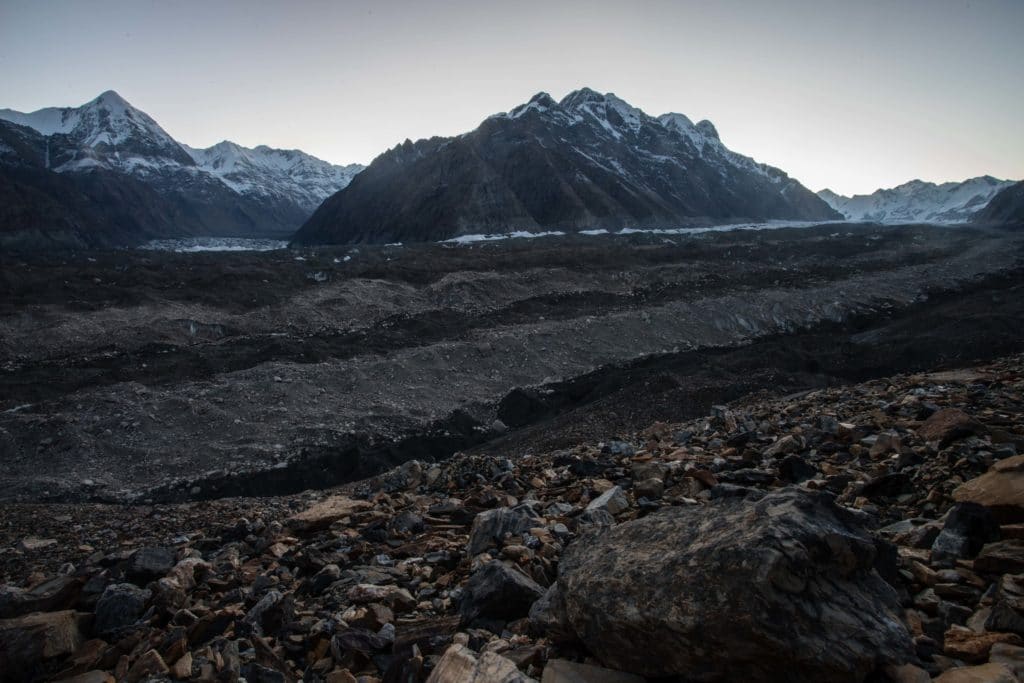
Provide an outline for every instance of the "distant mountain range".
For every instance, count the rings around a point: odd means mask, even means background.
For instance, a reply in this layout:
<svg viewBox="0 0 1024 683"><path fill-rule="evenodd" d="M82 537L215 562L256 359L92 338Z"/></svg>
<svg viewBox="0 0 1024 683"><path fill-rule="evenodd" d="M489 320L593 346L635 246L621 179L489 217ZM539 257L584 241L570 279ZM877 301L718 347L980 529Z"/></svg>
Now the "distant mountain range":
<svg viewBox="0 0 1024 683"><path fill-rule="evenodd" d="M440 240L466 234L515 230L567 230L678 226L697 223L775 219L814 220L841 219L827 203L782 171L728 150L709 120L694 124L682 113L652 117L615 96L583 88L557 102L544 92L510 111L489 117L476 130L457 137L407 141L379 156L345 188L324 202L293 239L298 244L416 241Z"/></svg>
<svg viewBox="0 0 1024 683"><path fill-rule="evenodd" d="M999 191L1011 185L1014 181L1000 180L987 175L958 182L950 182L939 184L915 180L890 189L880 189L868 195L841 196L827 189L817 194L849 221L889 223L958 223L970 221L977 212L985 207Z"/></svg>
<svg viewBox="0 0 1024 683"><path fill-rule="evenodd" d="M48 108L29 113L0 109L0 248L23 248L132 246L150 239L200 236L293 238L294 244L371 243L430 241L491 232L677 227L700 224L770 220L845 220L895 223L1021 222L1021 185L987 176L939 185L918 180L867 195L844 197L827 190L814 194L784 172L727 149L710 120L696 123L678 112L652 117L615 96L583 88L557 102L544 92L508 112L492 115L471 132L455 137L407 141L378 156L369 167L334 165L300 151L242 147L227 140L202 150L178 143L150 117L110 90L80 107Z"/></svg>
<svg viewBox="0 0 1024 683"><path fill-rule="evenodd" d="M0 109L0 194L6 201L0 212L0 245L112 246L137 243L147 238L192 235L271 237L286 237L293 233L324 199L343 187L363 168L359 165L337 166L296 150L277 150L262 146L250 149L225 141L206 149L194 149L177 142L150 117L110 90L78 108L46 108L29 114Z"/></svg>

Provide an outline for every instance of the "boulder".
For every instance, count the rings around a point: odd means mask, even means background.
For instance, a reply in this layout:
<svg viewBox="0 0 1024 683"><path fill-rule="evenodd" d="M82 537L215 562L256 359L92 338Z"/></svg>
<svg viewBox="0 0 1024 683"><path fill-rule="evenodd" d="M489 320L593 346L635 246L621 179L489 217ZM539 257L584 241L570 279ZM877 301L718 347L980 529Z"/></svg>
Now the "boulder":
<svg viewBox="0 0 1024 683"><path fill-rule="evenodd" d="M955 504L948 514L943 528L931 546L931 561L933 565L948 567L953 567L958 559L973 558L985 544L999 539L999 527L988 510L979 504L966 502Z"/></svg>
<svg viewBox="0 0 1024 683"><path fill-rule="evenodd" d="M592 501L588 504L586 510L591 512L599 510L604 510L614 516L628 509L629 505L629 499L620 486L613 486Z"/></svg>
<svg viewBox="0 0 1024 683"><path fill-rule="evenodd" d="M85 615L71 610L31 614L12 619L0 620L0 680L6 680L5 676L16 671L26 680L31 680L46 670L48 662L68 656L77 650L86 640L82 632Z"/></svg>
<svg viewBox="0 0 1024 683"><path fill-rule="evenodd" d="M587 664L577 663L560 659L552 659L545 665L541 683L645 683L645 679L641 676Z"/></svg>
<svg viewBox="0 0 1024 683"><path fill-rule="evenodd" d="M58 576L35 586L27 590L7 585L0 587L0 618L10 618L33 612L45 612L65 609L73 606L81 592L83 583L81 579L67 576Z"/></svg>
<svg viewBox="0 0 1024 683"><path fill-rule="evenodd" d="M934 683L1018 683L1018 679L1009 668L1001 664L992 663L982 665L950 669L934 679Z"/></svg>
<svg viewBox="0 0 1024 683"><path fill-rule="evenodd" d="M708 506L672 508L615 527L598 536L584 536L567 548L560 563L558 586L564 601L567 626L605 666L650 677L684 676L692 681L775 681L783 677L789 681L862 681L868 674L888 664L901 664L914 658L913 644L899 616L897 594L875 571L876 545L851 512L836 505L830 496L789 487L757 499L723 498Z"/></svg>
<svg viewBox="0 0 1024 683"><path fill-rule="evenodd" d="M285 522L293 531L309 533L328 528L335 522L358 512L370 509L372 505L367 501L353 499L343 495L334 495L291 517Z"/></svg>
<svg viewBox="0 0 1024 683"><path fill-rule="evenodd" d="M145 547L136 551L130 556L126 569L126 574L129 580L140 586L144 586L150 582L166 576L175 565L175 553L170 549L158 547Z"/></svg>
<svg viewBox="0 0 1024 683"><path fill-rule="evenodd" d="M958 501L975 503L988 508L1000 523L1009 524L1024 521L1024 454L997 461L987 473L966 482L953 491L953 498Z"/></svg>
<svg viewBox="0 0 1024 683"><path fill-rule="evenodd" d="M474 518L469 538L467 550L471 556L478 554L489 548L502 545L505 535L514 535L523 533L532 528L542 525L540 518L529 505L520 505L512 508L499 508L482 512Z"/></svg>
<svg viewBox="0 0 1024 683"><path fill-rule="evenodd" d="M994 574L1019 573L1024 572L1024 540L1016 539L1012 539L986 544L974 560L974 567L975 571Z"/></svg>
<svg viewBox="0 0 1024 683"><path fill-rule="evenodd" d="M535 679L522 674L510 660L491 652L486 652L478 659L473 651L461 644L453 644L443 655L427 680L427 683L536 683Z"/></svg>
<svg viewBox="0 0 1024 683"><path fill-rule="evenodd" d="M941 449L959 439L980 432L984 429L978 422L961 410L954 408L946 408L933 413L917 430L918 436L928 442L938 442Z"/></svg>
<svg viewBox="0 0 1024 683"><path fill-rule="evenodd" d="M532 605L544 595L545 590L529 577L513 566L500 561L491 561L477 570L467 582L460 606L460 612L463 623L469 623L479 617L503 620L512 620L527 616Z"/></svg>
<svg viewBox="0 0 1024 683"><path fill-rule="evenodd" d="M129 583L108 585L96 604L94 630L98 636L107 636L113 634L122 628L135 624L144 613L148 602L152 594L149 590L143 589Z"/></svg>

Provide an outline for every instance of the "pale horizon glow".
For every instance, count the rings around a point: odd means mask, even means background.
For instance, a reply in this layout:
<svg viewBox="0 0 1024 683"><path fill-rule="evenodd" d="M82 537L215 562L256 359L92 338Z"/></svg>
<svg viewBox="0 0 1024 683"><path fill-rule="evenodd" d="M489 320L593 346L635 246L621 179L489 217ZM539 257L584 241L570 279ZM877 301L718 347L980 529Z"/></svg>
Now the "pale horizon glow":
<svg viewBox="0 0 1024 683"><path fill-rule="evenodd" d="M582 86L613 93L653 116L672 111L713 121L727 147L782 169L812 189L859 195L917 179L943 183L986 174L1007 179L1024 179L1024 39L1024 3L1019 0L865 0L861 2L790 0L776 2L590 1L495 3L478 0L317 2L102 0L93 2L4 0L0 5L0 108L30 111L49 106L79 106L110 88L155 119L174 138L193 147L207 147L225 139L247 146L296 148L337 164L364 163L406 139L457 135L545 90L557 99Z"/></svg>

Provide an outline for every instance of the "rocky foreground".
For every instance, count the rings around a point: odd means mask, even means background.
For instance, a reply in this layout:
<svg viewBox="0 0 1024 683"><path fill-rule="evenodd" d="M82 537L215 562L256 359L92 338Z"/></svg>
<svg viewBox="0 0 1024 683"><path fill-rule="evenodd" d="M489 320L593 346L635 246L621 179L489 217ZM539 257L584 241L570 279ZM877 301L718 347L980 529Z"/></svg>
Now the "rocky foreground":
<svg viewBox="0 0 1024 683"><path fill-rule="evenodd" d="M8 504L0 521L0 680L148 681L504 682L785 681L1008 682L1024 680L1024 453L1024 355L986 365L962 371L908 375L772 400L754 397L714 409L711 417L679 424L658 423L625 439L519 458L459 455L440 463L411 462L373 479L332 491L262 499L235 499L151 507Z"/></svg>

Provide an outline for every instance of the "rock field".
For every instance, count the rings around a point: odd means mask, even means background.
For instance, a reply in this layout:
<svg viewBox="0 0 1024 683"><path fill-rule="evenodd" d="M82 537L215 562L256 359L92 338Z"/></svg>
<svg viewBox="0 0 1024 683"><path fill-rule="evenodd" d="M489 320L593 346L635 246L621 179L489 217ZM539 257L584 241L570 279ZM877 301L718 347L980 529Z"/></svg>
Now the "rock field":
<svg viewBox="0 0 1024 683"><path fill-rule="evenodd" d="M1024 355L1013 355L982 365L938 372L919 372L781 397L751 396L714 407L700 419L653 423L612 440L581 439L572 446L515 457L467 452L438 463L412 460L377 476L335 489L261 498L235 498L156 505L4 503L0 522L0 679L6 681L195 681L412 683L505 682L777 681L1004 682L1024 681Z"/></svg>

